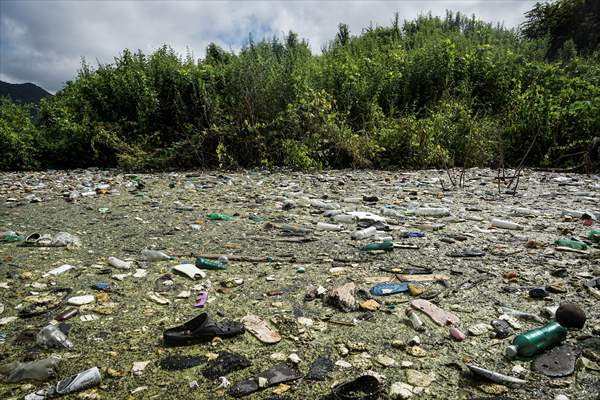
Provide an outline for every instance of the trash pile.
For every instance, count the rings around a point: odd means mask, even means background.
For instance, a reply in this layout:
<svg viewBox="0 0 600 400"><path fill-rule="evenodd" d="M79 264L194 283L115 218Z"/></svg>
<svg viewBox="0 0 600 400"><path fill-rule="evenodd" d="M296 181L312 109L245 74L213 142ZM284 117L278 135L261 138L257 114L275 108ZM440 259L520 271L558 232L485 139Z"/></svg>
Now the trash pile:
<svg viewBox="0 0 600 400"><path fill-rule="evenodd" d="M467 169L462 188L448 189L445 171L392 172L343 170L309 174L285 171L189 172L133 175L111 170L82 170L0 174L0 399L45 399L59 397L84 399L163 398L350 399L468 398L487 399L597 399L600 389L600 176L525 171L515 192L495 170Z"/></svg>

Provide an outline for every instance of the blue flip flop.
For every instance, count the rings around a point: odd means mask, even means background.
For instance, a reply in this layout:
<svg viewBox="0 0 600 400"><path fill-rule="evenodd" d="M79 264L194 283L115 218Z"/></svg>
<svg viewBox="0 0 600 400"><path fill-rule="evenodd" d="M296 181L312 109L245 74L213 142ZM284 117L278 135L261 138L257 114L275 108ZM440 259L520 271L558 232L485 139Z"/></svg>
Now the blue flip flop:
<svg viewBox="0 0 600 400"><path fill-rule="evenodd" d="M408 282L390 282L386 283L380 283L376 285L370 289L370 293L375 296L380 296L391 295L408 291Z"/></svg>

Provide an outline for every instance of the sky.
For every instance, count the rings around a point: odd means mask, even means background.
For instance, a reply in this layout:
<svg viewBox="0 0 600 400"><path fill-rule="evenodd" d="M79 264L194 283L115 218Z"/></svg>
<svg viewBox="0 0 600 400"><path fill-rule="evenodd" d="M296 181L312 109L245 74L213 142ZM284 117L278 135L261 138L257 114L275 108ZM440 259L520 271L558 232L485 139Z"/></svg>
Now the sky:
<svg viewBox="0 0 600 400"><path fill-rule="evenodd" d="M291 29L308 41L314 54L336 35L338 23L348 23L352 34L359 34L364 27L390 25L396 11L402 19L410 20L423 13L444 16L447 9L477 16L483 20L502 23L507 27L517 27L524 19L524 13L533 7L536 1L522 0L440 0L426 1L299 1L273 0L269 1L123 0L0 0L0 80L16 83L33 82L54 93L64 86L64 82L75 78L83 57L91 64L109 63L125 48L150 53L165 43L184 56L189 49L195 58L202 58L209 43L214 42L227 50L238 51L248 40L250 33L255 41L275 35L281 37Z"/></svg>

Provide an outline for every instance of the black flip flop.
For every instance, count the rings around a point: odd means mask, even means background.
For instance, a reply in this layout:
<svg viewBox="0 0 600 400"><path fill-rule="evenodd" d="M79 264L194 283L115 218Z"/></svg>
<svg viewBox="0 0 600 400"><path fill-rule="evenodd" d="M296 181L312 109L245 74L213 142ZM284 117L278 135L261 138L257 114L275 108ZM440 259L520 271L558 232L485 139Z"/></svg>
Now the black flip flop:
<svg viewBox="0 0 600 400"><path fill-rule="evenodd" d="M378 399L381 393L382 389L380 381L372 375L363 375L349 382L339 384L333 387L332 392L335 400L373 400Z"/></svg>
<svg viewBox="0 0 600 400"><path fill-rule="evenodd" d="M207 313L203 313L193 319L180 326L168 329L163 334L163 338L165 346L184 346L207 342L211 340L215 337L228 338L243 334L245 331L243 326L240 322L228 321L216 322L211 320Z"/></svg>
<svg viewBox="0 0 600 400"><path fill-rule="evenodd" d="M219 353L218 358L211 362L207 368L202 371L202 375L206 378L213 380L226 375L234 371L240 370L248 367L252 364L245 356L224 351Z"/></svg>
<svg viewBox="0 0 600 400"><path fill-rule="evenodd" d="M299 379L301 376L294 368L284 363L280 363L275 365L267 370L260 373L249 379L237 383L230 388L228 392L232 397L242 397L262 389L276 385L282 383ZM261 388L259 385L259 378L266 379L266 385Z"/></svg>

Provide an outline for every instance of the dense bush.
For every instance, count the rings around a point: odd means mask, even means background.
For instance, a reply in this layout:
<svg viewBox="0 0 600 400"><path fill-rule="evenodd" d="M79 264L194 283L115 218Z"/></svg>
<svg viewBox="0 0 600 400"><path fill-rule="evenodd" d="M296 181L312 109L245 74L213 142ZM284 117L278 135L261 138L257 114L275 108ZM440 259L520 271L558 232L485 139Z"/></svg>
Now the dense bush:
<svg viewBox="0 0 600 400"><path fill-rule="evenodd" d="M38 167L37 159L38 155L37 150L39 146L39 139L36 128L30 118L31 109L28 106L14 103L7 98L0 98L0 170L17 169L33 169Z"/></svg>
<svg viewBox="0 0 600 400"><path fill-rule="evenodd" d="M545 60L549 41L522 37L517 30L510 30L450 12L443 19L426 15L400 25L397 17L390 27L369 27L356 36L342 23L336 36L319 55L312 55L307 44L291 32L280 40L276 38L249 43L236 55L211 44L203 61L180 56L165 46L149 55L126 50L111 63L92 68L84 62L78 76L53 97L42 102L34 127L24 108L5 101L0 104L0 139L9 145L1 147L1 169L47 167L120 166L128 169L283 166L300 169L338 167L407 168L488 165L502 160L515 166L530 148L528 165L567 165L573 161L561 155L582 149L600 130L600 53L579 55L577 46L563 46L561 56L552 61Z"/></svg>

